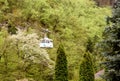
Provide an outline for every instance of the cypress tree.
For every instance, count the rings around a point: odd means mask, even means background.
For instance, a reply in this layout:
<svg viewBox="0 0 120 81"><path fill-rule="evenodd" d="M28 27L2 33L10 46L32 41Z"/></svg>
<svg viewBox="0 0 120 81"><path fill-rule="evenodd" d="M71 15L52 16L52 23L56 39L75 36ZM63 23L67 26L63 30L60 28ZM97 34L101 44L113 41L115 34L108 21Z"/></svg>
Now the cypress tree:
<svg viewBox="0 0 120 81"><path fill-rule="evenodd" d="M120 0L116 0L116 1L113 6L113 10L112 15L111 17L107 17L107 23L108 27L106 27L103 34L104 34L103 42L102 43L103 53L102 53L106 60L103 64L105 64L105 77L106 81L120 81Z"/></svg>
<svg viewBox="0 0 120 81"><path fill-rule="evenodd" d="M92 59L90 53L86 53L85 52L84 57L80 65L79 76L79 78L80 76L79 81L94 81L94 72Z"/></svg>
<svg viewBox="0 0 120 81"><path fill-rule="evenodd" d="M55 68L55 81L68 81L68 72L67 65L67 61L65 53L64 48L62 44L60 44L58 49L57 52L58 55L57 56Z"/></svg>

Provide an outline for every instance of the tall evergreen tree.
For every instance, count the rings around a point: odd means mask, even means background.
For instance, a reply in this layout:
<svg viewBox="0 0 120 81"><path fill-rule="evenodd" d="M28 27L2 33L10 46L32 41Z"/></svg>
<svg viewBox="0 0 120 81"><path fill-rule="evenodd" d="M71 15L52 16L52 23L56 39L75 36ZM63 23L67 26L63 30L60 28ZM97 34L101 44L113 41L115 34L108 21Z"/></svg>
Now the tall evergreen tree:
<svg viewBox="0 0 120 81"><path fill-rule="evenodd" d="M113 6L113 10L112 17L107 17L107 21L108 27L106 27L104 33L103 32L104 36L102 46L104 47L102 47L103 49L103 53L102 53L106 60L104 63L106 68L105 75L105 77L106 81L120 81L120 0L116 0L116 1Z"/></svg>
<svg viewBox="0 0 120 81"><path fill-rule="evenodd" d="M90 55L90 53L86 53L85 52L84 57L80 65L80 68L79 75L80 73L79 78L80 76L79 81L94 81L94 72L92 59Z"/></svg>
<svg viewBox="0 0 120 81"><path fill-rule="evenodd" d="M65 53L64 48L62 44L60 44L58 49L57 52L58 55L57 56L55 70L55 81L68 81L68 72L67 65L67 61Z"/></svg>
<svg viewBox="0 0 120 81"><path fill-rule="evenodd" d="M93 46L93 41L89 38L87 42L86 49L86 53L85 53L82 61L80 65L79 76L79 78L80 76L79 81L94 81L94 72L93 59L91 55L89 54L93 52L94 44Z"/></svg>

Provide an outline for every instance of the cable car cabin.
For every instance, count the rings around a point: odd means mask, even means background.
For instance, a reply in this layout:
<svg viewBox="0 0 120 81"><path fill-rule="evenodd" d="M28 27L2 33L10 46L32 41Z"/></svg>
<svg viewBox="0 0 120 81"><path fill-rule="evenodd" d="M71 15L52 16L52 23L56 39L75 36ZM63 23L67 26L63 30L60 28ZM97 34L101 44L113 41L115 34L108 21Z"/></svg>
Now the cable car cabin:
<svg viewBox="0 0 120 81"><path fill-rule="evenodd" d="M42 39L41 38L39 46L42 48L53 48L53 40L46 37Z"/></svg>

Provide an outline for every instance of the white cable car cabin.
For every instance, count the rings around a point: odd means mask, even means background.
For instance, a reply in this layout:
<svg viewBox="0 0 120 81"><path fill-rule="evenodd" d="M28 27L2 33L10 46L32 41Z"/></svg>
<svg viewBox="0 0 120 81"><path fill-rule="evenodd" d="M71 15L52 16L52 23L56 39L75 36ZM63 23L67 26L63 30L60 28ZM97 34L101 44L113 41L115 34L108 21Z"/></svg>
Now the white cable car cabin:
<svg viewBox="0 0 120 81"><path fill-rule="evenodd" d="M42 48L53 48L53 40L46 37L44 37L44 38L40 40L40 42L39 46Z"/></svg>

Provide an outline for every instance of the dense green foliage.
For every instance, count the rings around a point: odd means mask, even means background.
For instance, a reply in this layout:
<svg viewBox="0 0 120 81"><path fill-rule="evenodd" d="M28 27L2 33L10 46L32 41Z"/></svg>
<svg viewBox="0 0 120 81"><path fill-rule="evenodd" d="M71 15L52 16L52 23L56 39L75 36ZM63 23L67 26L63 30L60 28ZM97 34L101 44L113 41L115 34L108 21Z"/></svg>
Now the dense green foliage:
<svg viewBox="0 0 120 81"><path fill-rule="evenodd" d="M79 81L95 81L94 76L94 70L93 65L93 61L90 55L90 53L85 53L82 61L80 65L80 68L79 75L80 73L79 77Z"/></svg>
<svg viewBox="0 0 120 81"><path fill-rule="evenodd" d="M105 77L106 81L120 81L120 67L119 69L120 65L120 19L119 21L120 17L120 0L117 0L115 4L113 6L113 12L112 16L107 18L108 27L106 27L104 32L104 36L103 40L104 38L103 45L104 45L103 48L104 48L103 50L103 54L106 59L106 61L104 63L106 67Z"/></svg>
<svg viewBox="0 0 120 81"><path fill-rule="evenodd" d="M27 43L30 47L31 45L32 44L25 41L26 42L20 43L17 47L16 45L18 44L12 44L11 47L5 47L4 43L5 45L8 36L11 36L15 34L18 36L17 33L19 29L25 32L25 37L27 36L31 36L31 33L37 33L38 38L36 39L39 41L38 39L42 38L43 34L41 33L42 29L42 28L46 28L50 30L52 32L47 36L52 39L53 39L54 44L54 48L50 49L45 49L48 53L53 61L55 61L56 53L59 43L61 40L64 44L64 45L66 52L68 62L68 66L69 72L68 70L69 75L68 76L69 80L74 81L78 81L79 79L79 64L83 55L83 52L87 51L86 50L86 46L85 44L88 38L92 38L93 46L93 50L92 48L93 54L95 59L94 59L96 70L97 72L101 67L98 66L98 65L102 58L99 54L100 50L96 47L98 41L101 40L102 32L106 24L104 18L105 16L110 14L110 10L111 9L102 7L97 7L93 1L94 0L0 0L0 57L4 52L4 48L7 48L7 53L6 53L8 57L12 55L13 57L14 58L10 57L7 63L11 63L11 59L15 61L16 65L16 66L12 66L12 68L19 68L21 67L17 65L16 60L19 63L18 61L23 61L23 59L19 58L20 60L17 60L17 54L19 51L15 50L22 47L20 46L23 45ZM32 65L31 61L27 62L27 63L31 65L28 72L26 72L23 76L19 78L33 78L33 79L42 81L43 80L49 81L53 79L54 70L49 69L47 68L46 70L46 65L44 66L40 64L35 64ZM37 48L35 47L37 46L33 45L33 51L27 51L31 48L20 51L20 54L25 54L25 51L28 55L31 52L30 55L34 55L39 54L39 51L35 49ZM16 76L9 74L15 79L16 79ZM44 69L38 69L39 65ZM3 55L0 61L1 62L3 62ZM1 68L4 64L0 67L2 71L3 68ZM38 58L37 59L37 61L41 61ZM15 65L12 61L13 64L9 64L11 65ZM37 49L41 49L38 46ZM18 39L21 37L19 35ZM34 43L37 45L39 44ZM13 47L14 49L10 48ZM50 78L45 78L48 77Z"/></svg>
<svg viewBox="0 0 120 81"><path fill-rule="evenodd" d="M46 50L39 48L38 43L39 42L38 37L36 34L28 34L28 35L24 32L19 32L18 34L10 36L5 36L3 35L8 33L6 31L2 29L5 32L2 32L3 36L1 37L2 39L2 43L0 47L0 57L1 55L0 64L0 70L1 68L0 75L0 80L3 81L14 81L18 79L28 78L28 79L32 78L34 80L40 81L45 77L49 75L42 75L40 74L45 73L46 70L51 73L50 71L52 70L53 62L49 57L49 56L46 51Z"/></svg>
<svg viewBox="0 0 120 81"><path fill-rule="evenodd" d="M88 52L93 53L94 49L94 43L90 37L87 42L86 48L86 52Z"/></svg>
<svg viewBox="0 0 120 81"><path fill-rule="evenodd" d="M64 48L62 44L60 44L58 49L57 52L58 56L57 54L55 69L55 81L68 81L68 74L67 63L67 59L65 53Z"/></svg>

